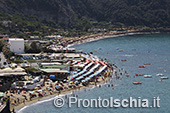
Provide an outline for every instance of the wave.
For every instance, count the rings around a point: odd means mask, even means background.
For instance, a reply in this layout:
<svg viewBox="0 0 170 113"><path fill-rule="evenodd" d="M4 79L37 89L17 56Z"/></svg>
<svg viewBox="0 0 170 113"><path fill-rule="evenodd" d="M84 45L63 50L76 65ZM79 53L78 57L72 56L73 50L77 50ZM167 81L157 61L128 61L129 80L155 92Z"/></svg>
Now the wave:
<svg viewBox="0 0 170 113"><path fill-rule="evenodd" d="M58 97L63 97L67 95L73 95L71 94L81 93L83 91L84 93L85 90L88 91L98 87L101 86L108 84L110 83L102 83L100 84L95 85L97 86L86 87L80 90L78 90L78 89L71 92L69 92L65 94L59 95L60 96L57 95L56 97L56 95L44 98L45 99L41 99L35 103L28 104L28 105L21 108L20 109L16 109L16 112L19 113L24 113L24 111L22 111L29 107L43 103L51 101Z"/></svg>
<svg viewBox="0 0 170 113"><path fill-rule="evenodd" d="M42 99L40 100L35 103L32 103L28 105L23 107L20 109L16 110L17 113L24 113L22 111L27 108L32 106L40 104L46 102L51 101L58 97L63 97L63 96L71 94L72 93L67 93L65 94L57 96L59 95L55 96L57 95L55 95L51 97L46 97L48 98Z"/></svg>

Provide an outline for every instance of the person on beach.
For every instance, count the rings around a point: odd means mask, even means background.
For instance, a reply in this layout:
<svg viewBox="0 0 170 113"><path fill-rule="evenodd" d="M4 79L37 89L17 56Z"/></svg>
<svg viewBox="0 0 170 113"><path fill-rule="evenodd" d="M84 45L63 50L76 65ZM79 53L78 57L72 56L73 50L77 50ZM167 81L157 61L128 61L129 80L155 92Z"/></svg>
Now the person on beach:
<svg viewBox="0 0 170 113"><path fill-rule="evenodd" d="M13 107L12 113L16 113Z"/></svg>
<svg viewBox="0 0 170 113"><path fill-rule="evenodd" d="M24 105L25 103L25 98L23 101Z"/></svg>
<svg viewBox="0 0 170 113"><path fill-rule="evenodd" d="M17 102L19 105L19 98L17 98Z"/></svg>

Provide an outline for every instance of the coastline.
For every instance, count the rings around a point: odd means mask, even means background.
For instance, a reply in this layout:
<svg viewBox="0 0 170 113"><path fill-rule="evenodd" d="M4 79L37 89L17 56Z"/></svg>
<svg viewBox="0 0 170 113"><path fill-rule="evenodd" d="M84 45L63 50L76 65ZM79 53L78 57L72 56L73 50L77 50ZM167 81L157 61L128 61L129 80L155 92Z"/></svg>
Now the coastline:
<svg viewBox="0 0 170 113"><path fill-rule="evenodd" d="M61 97L67 95L71 95L74 93L72 92L78 91L82 91L86 89L92 89L103 85L108 84L108 80L110 80L110 77L107 77L104 82L102 79L100 79L95 86L94 83L92 86L92 84L88 86L84 86L80 87L80 90L79 88L66 90L60 91L62 92L58 95L57 93L51 94L53 95L48 95L40 98L36 98L31 101L24 102L26 103L24 105L23 103L16 106L14 106L15 110L16 113L20 112L19 113L26 108L31 106L39 104L53 100L57 97Z"/></svg>
<svg viewBox="0 0 170 113"><path fill-rule="evenodd" d="M71 44L68 44L67 47L71 47L77 45L83 44L86 43L100 40L110 38L118 37L125 36L136 35L140 35L145 34L143 35L148 34L157 34L162 32L156 31L157 32L153 31L148 32L136 31L128 31L130 32L126 31L128 32L118 32L114 33L110 32L112 33L108 32L110 33L99 34L101 33L93 35L85 36L82 37L82 38L80 37L80 41L77 41ZM84 39L83 38L84 37L88 37L85 39Z"/></svg>
<svg viewBox="0 0 170 113"><path fill-rule="evenodd" d="M19 104L19 105L14 107L16 110L16 112L20 112L19 111L24 109L28 107L33 105L43 103L41 102L46 102L52 100L58 96L63 96L69 94L70 94L75 91L78 90L77 88L75 89L71 89L67 91L68 90L64 91L61 91L60 95L57 95L57 93L55 93L51 95L46 96L39 99L37 98L31 101L27 102L25 103L27 104ZM72 44L68 45L68 47L71 47L72 46L81 44L95 41L99 40L104 39L110 38L123 36L134 35L146 34L150 34L161 33L159 32L133 32L135 33L130 32L126 32L126 33L121 34L117 34L109 35L111 34L105 35L99 35L95 38L91 37L91 34L90 37L92 38L90 38L76 42ZM81 87L79 91L82 90L86 89L87 88L91 88L95 87L95 85L91 85L87 87L84 87L86 86ZM104 82L102 81L100 81L96 84L104 84Z"/></svg>

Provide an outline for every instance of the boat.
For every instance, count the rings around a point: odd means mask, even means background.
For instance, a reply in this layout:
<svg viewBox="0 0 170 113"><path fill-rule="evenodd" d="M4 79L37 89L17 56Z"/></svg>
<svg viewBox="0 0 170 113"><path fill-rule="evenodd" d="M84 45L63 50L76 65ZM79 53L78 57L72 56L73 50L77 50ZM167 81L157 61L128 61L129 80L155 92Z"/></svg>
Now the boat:
<svg viewBox="0 0 170 113"><path fill-rule="evenodd" d="M122 59L121 61L128 61L126 59Z"/></svg>
<svg viewBox="0 0 170 113"><path fill-rule="evenodd" d="M157 73L159 74L156 74L156 76L163 76L165 75L161 73Z"/></svg>
<svg viewBox="0 0 170 113"><path fill-rule="evenodd" d="M142 82L133 82L134 85L138 85L143 83Z"/></svg>
<svg viewBox="0 0 170 113"><path fill-rule="evenodd" d="M139 66L139 68L145 68L145 66Z"/></svg>
<svg viewBox="0 0 170 113"><path fill-rule="evenodd" d="M137 76L143 76L143 74L134 74Z"/></svg>
<svg viewBox="0 0 170 113"><path fill-rule="evenodd" d="M129 77L131 75L127 74L126 73L126 77Z"/></svg>
<svg viewBox="0 0 170 113"><path fill-rule="evenodd" d="M138 76L143 76L145 74L138 74Z"/></svg>
<svg viewBox="0 0 170 113"><path fill-rule="evenodd" d="M152 78L152 75L144 75L144 78Z"/></svg>
<svg viewBox="0 0 170 113"><path fill-rule="evenodd" d="M144 63L144 65L151 65L151 63Z"/></svg>
<svg viewBox="0 0 170 113"><path fill-rule="evenodd" d="M123 52L123 49L122 49L120 50L119 51L119 52Z"/></svg>
<svg viewBox="0 0 170 113"><path fill-rule="evenodd" d="M161 79L168 79L168 77L161 77Z"/></svg>

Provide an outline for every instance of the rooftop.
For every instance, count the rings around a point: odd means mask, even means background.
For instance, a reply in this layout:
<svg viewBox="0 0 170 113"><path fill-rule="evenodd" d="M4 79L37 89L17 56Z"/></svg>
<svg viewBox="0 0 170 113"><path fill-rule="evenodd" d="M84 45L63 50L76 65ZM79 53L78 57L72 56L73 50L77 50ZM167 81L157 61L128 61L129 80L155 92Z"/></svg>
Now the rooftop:
<svg viewBox="0 0 170 113"><path fill-rule="evenodd" d="M9 38L9 41L24 41L24 39L18 38Z"/></svg>
<svg viewBox="0 0 170 113"><path fill-rule="evenodd" d="M68 73L70 72L66 70L54 69L40 69L40 70L45 72L48 73Z"/></svg>

